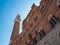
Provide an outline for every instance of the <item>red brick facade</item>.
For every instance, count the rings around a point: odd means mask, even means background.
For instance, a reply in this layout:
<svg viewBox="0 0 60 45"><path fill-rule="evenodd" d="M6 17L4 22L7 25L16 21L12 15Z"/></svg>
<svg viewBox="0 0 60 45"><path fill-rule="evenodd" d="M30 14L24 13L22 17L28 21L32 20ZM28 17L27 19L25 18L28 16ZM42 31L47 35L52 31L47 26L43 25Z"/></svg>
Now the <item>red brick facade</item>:
<svg viewBox="0 0 60 45"><path fill-rule="evenodd" d="M51 29L53 29L57 22L59 22L60 19L60 3L59 0L43 0L41 1L39 6L37 6L34 3L33 4L32 6L31 9L27 16L26 19L25 18L22 25L22 33L21 34L18 34L18 30L19 30L19 23L17 23L17 22L14 24L13 32L12 32L12 36L11 37L12 37L11 40L12 40L10 45L13 45L14 44L15 45L16 44L16 45L30 45L30 42L31 42L31 45L35 45L35 43L39 42L44 37L44 35L47 35L51 31ZM39 32L43 32L42 35ZM50 20L49 18L51 18ZM55 23L54 21L56 21ZM44 30L42 31L42 30ZM16 35L18 35L16 36ZM14 38L12 39L12 38ZM51 15L51 16L50 16ZM16 23L17 23L17 24ZM52 24L51 24L52 23ZM16 30L16 31L15 30ZM15 35L15 36L14 36Z"/></svg>

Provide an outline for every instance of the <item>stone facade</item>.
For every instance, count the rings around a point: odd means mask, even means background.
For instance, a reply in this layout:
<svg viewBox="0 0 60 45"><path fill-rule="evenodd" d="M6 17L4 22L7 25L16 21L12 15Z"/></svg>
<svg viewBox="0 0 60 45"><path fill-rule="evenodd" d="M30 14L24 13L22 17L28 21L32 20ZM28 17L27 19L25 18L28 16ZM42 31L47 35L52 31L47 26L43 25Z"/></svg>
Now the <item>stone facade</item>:
<svg viewBox="0 0 60 45"><path fill-rule="evenodd" d="M50 30L50 34L49 32L42 40L37 43L37 45L60 45L60 23L59 23L55 26L54 30L53 28L51 32Z"/></svg>
<svg viewBox="0 0 60 45"><path fill-rule="evenodd" d="M56 32L51 29L54 29L58 22L60 22L59 20L60 20L60 0L41 0L40 5L39 6L37 6L33 3L32 7L31 8L30 12L28 14L26 18L26 19L25 18L22 25L22 31L21 34L18 34L19 33L19 24L21 23L19 21L21 20L18 18L18 19L16 18L17 20L15 21L15 23L14 23L14 27L12 32L12 35L10 40L11 40L10 45L35 45L36 43L37 45L44 45L44 42L45 40L52 44L54 42L55 38L54 39L53 41L51 38L48 38L56 34L55 33L54 34L50 32ZM58 30L57 29L55 29L57 33ZM49 42L48 39L52 41ZM46 35L49 35L46 37ZM58 36L58 34L57 35ZM60 44L58 43L58 44ZM19 17L19 16L18 16ZM50 33L50 34L49 34ZM45 38L44 38L45 37ZM52 37L53 38L53 37ZM59 38L58 38L59 39ZM47 39L47 40L46 39ZM56 41L57 42L57 41ZM47 43L47 42L46 42ZM38 43L38 44L37 43ZM56 44L55 45L56 45Z"/></svg>

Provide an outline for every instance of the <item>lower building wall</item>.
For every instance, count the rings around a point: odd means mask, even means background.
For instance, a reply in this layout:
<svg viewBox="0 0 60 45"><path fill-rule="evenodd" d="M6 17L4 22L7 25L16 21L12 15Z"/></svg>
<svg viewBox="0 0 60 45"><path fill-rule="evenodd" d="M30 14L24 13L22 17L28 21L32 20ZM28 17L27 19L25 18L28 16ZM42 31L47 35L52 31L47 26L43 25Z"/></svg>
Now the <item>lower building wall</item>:
<svg viewBox="0 0 60 45"><path fill-rule="evenodd" d="M60 45L60 33L59 35L60 30L60 26L59 22L51 32L50 30L50 34L49 32L44 38L43 36L42 40L41 40L36 44L39 45Z"/></svg>

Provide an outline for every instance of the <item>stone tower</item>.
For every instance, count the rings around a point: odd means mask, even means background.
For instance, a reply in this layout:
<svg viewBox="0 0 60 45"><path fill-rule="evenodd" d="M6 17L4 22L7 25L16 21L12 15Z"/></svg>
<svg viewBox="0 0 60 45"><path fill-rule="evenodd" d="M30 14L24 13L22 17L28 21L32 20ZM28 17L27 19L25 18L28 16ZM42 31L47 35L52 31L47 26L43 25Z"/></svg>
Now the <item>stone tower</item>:
<svg viewBox="0 0 60 45"><path fill-rule="evenodd" d="M19 30L20 24L20 15L18 14L15 19L14 22L14 24L12 34L10 40L10 45L11 45L11 44L14 40L19 34Z"/></svg>

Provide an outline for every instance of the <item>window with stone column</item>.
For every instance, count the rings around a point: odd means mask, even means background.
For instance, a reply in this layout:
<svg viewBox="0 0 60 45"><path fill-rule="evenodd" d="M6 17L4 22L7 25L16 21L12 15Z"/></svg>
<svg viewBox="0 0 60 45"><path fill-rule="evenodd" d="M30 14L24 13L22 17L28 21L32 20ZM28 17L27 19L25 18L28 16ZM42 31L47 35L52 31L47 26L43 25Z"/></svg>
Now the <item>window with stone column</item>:
<svg viewBox="0 0 60 45"><path fill-rule="evenodd" d="M60 0L57 0L57 7L60 8Z"/></svg>
<svg viewBox="0 0 60 45"><path fill-rule="evenodd" d="M58 20L58 18L52 14L51 14L48 16L48 20L53 27L57 24Z"/></svg>

